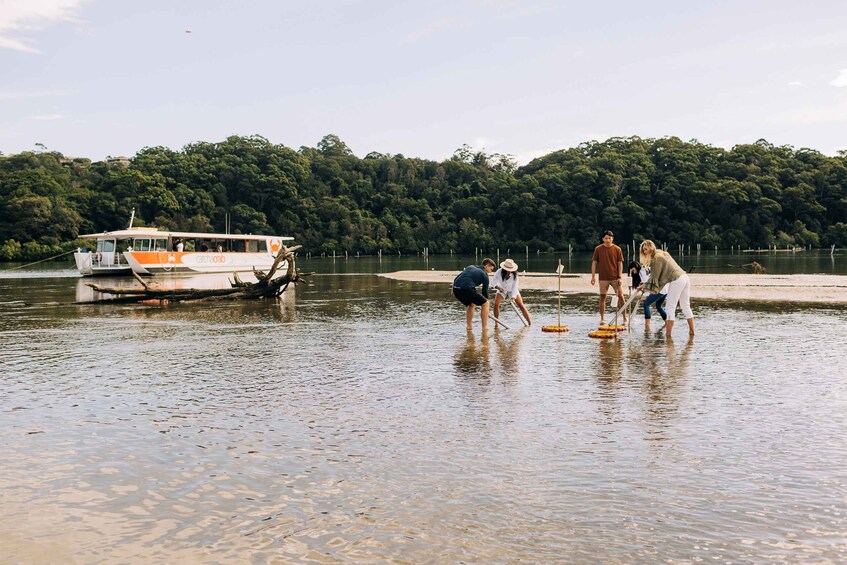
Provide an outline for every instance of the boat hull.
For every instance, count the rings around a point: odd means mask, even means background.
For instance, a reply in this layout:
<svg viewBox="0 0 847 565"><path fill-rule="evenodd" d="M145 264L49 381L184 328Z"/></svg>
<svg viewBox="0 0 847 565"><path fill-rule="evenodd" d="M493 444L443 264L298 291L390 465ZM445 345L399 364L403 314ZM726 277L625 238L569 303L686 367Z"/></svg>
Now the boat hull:
<svg viewBox="0 0 847 565"><path fill-rule="evenodd" d="M132 269L128 263L121 261L117 253L110 253L75 252L74 259L78 270L82 276L121 276L131 274Z"/></svg>
<svg viewBox="0 0 847 565"><path fill-rule="evenodd" d="M266 253L222 252L206 252L128 251L123 254L134 273L153 276L162 275L212 273L251 272L255 269L267 271L272 265L275 258ZM288 266L283 262L279 269L284 269Z"/></svg>

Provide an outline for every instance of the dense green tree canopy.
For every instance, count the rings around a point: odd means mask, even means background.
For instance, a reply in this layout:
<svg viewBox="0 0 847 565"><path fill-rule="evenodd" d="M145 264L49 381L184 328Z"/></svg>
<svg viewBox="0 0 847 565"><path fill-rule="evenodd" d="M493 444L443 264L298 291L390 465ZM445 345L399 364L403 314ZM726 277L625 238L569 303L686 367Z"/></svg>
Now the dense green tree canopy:
<svg viewBox="0 0 847 565"><path fill-rule="evenodd" d="M472 253L476 249L591 249L605 229L614 230L620 242L648 238L661 242L712 247L785 245L847 246L847 154L829 157L815 151L772 145L763 140L727 150L676 138L613 138L551 153L518 168L510 157L462 147L443 163L375 152L358 159L337 135L327 135L313 148L290 149L259 136L231 137L219 143L196 142L177 151L162 147L143 148L128 165L64 158L58 153L32 152L0 157L0 260L34 259L70 248L78 234L122 228L135 208L136 224L183 230L231 232L291 235L311 253L417 252L427 246L432 253Z"/></svg>

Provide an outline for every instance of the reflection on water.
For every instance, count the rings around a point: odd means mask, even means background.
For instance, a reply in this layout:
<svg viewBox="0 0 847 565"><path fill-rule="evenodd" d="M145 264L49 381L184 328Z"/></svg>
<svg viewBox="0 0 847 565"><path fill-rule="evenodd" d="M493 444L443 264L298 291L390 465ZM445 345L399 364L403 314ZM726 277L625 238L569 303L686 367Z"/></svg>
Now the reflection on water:
<svg viewBox="0 0 847 565"><path fill-rule="evenodd" d="M478 343L472 331L467 331L466 339L464 345L456 355L455 364L457 373L485 379L490 378L491 370L489 336L486 332Z"/></svg>
<svg viewBox="0 0 847 565"><path fill-rule="evenodd" d="M494 341L497 354L497 361L504 375L514 375L516 379L520 373L521 355L521 344L526 336L531 330L525 327L521 327L514 331L501 331L497 329L494 337Z"/></svg>
<svg viewBox="0 0 847 565"><path fill-rule="evenodd" d="M596 361L597 367L597 380L600 384L602 388L611 391L615 390L623 375L623 361L624 341L621 339L601 339L597 341Z"/></svg>
<svg viewBox="0 0 847 565"><path fill-rule="evenodd" d="M0 489L4 511L0 516L0 551L7 562L380 562L751 563L844 562L847 557L847 479L842 468L847 449L847 382L833 357L847 345L843 309L693 304L699 320L696 340L679 333L672 343L638 319L617 341L587 338L597 319L592 296L567 296L561 303L568 334L544 334L539 326L557 320L556 298L548 293L525 291L537 326L465 331L464 310L443 285L424 285L364 275L320 274L279 301L220 301L162 306L77 305L77 279L0 279L0 327L5 345L0 361Z"/></svg>
<svg viewBox="0 0 847 565"><path fill-rule="evenodd" d="M202 275L196 275L150 278L144 281L149 287L156 290L225 289L232 287L232 275L220 274L206 274ZM132 277L88 277L76 279L76 302L88 302L112 299L115 295L94 290L90 285L95 285L100 288L142 290L142 285ZM239 277L245 282L255 282L256 278L251 273L245 273ZM294 288L293 284L288 288Z"/></svg>
<svg viewBox="0 0 847 565"><path fill-rule="evenodd" d="M644 372L645 424L649 426L647 439L659 441L669 439L667 432L673 419L679 415L679 407L688 381L689 359L694 348L694 337L690 335L680 347L674 341L655 339L652 348L632 362L641 362Z"/></svg>

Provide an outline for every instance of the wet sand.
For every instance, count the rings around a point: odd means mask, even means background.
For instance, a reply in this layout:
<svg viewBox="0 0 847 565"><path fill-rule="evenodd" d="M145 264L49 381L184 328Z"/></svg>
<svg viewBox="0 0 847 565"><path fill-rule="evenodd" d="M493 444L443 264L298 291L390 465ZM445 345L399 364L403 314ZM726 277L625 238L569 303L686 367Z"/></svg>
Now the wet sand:
<svg viewBox="0 0 847 565"><path fill-rule="evenodd" d="M691 294L696 299L760 301L777 301L807 303L847 304L847 275L778 275L728 274L691 274L690 275L692 285ZM458 272L409 270L380 274L386 278L408 281L445 284L450 284ZM521 274L520 283L522 289L556 291L559 284L554 274L526 272ZM598 287L590 285L590 274L566 274L561 276L561 291L568 293L598 294Z"/></svg>

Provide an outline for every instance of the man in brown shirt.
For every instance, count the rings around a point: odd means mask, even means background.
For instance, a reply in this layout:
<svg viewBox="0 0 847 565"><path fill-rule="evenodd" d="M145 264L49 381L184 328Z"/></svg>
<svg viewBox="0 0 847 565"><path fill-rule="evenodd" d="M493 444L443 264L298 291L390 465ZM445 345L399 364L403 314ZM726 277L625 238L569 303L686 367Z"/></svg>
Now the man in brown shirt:
<svg viewBox="0 0 847 565"><path fill-rule="evenodd" d="M605 324L605 301L610 286L614 289L618 298L619 304L624 304L624 298L622 290L621 278L623 269L623 256L621 248L613 243L614 236L612 231L606 230L603 236L603 243L595 248L592 261L591 274L591 285L595 284L596 280L595 276L599 273L599 287L600 295L599 304L601 324ZM624 312L622 321L626 322L626 313Z"/></svg>

